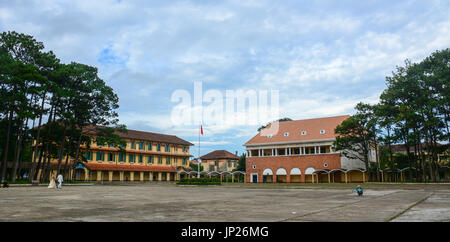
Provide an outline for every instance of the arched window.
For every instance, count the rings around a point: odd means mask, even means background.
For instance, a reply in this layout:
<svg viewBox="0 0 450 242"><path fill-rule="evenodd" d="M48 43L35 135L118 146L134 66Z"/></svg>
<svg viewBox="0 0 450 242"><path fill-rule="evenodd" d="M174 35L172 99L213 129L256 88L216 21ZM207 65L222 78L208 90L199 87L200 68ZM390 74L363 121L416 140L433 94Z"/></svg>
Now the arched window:
<svg viewBox="0 0 450 242"><path fill-rule="evenodd" d="M263 171L263 175L273 175L273 173L271 169L266 169Z"/></svg>
<svg viewBox="0 0 450 242"><path fill-rule="evenodd" d="M301 170L298 168L293 168L292 170L291 168L290 175L301 175Z"/></svg>
<svg viewBox="0 0 450 242"><path fill-rule="evenodd" d="M310 167L305 170L305 174L310 175L314 173L315 169L311 167Z"/></svg>
<svg viewBox="0 0 450 242"><path fill-rule="evenodd" d="M276 175L287 175L287 173L285 169L283 168L279 168L276 173Z"/></svg>

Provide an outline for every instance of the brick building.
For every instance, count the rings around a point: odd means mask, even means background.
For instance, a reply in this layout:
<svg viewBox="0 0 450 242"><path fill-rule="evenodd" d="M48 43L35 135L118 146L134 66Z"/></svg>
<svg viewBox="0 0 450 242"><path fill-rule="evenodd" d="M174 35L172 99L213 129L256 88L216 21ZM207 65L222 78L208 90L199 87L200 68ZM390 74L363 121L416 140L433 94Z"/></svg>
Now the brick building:
<svg viewBox="0 0 450 242"><path fill-rule="evenodd" d="M334 129L350 116L341 116L301 120L280 122L278 132L273 134L262 135L261 132L245 143L247 160L246 158L246 182L250 183L293 182L330 182L365 181L365 173L361 172L365 167L362 161L349 159L337 152L333 150L332 145L335 140L336 136ZM265 129L270 130L271 126Z"/></svg>

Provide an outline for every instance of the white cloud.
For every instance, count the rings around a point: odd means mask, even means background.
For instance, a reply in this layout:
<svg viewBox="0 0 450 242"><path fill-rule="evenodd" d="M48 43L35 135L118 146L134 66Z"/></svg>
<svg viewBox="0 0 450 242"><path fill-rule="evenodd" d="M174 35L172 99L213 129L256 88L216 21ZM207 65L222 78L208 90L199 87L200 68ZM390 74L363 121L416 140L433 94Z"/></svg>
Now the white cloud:
<svg viewBox="0 0 450 242"><path fill-rule="evenodd" d="M204 89L216 89L223 92L227 89L280 90L281 115L297 119L351 113L355 104L360 101L375 102L384 87L384 78L407 58L417 62L436 50L450 47L450 5L448 1L411 2L378 2L356 1L350 4L337 4L319 1L227 1L214 4L190 1L123 1L105 0L55 1L51 0L35 1L10 1L0 0L0 31L13 30L33 35L64 62L76 61L99 67L100 74L119 95L121 107L119 111L121 122L131 127L174 134L194 140L199 128L191 126L175 127L170 122L170 110L175 104L170 102L171 93L177 89L185 89L191 92L194 80L205 82ZM205 129L207 142L232 142L223 146L239 149L244 142L256 133L257 125L207 125ZM218 135L228 138L223 141L211 140Z"/></svg>

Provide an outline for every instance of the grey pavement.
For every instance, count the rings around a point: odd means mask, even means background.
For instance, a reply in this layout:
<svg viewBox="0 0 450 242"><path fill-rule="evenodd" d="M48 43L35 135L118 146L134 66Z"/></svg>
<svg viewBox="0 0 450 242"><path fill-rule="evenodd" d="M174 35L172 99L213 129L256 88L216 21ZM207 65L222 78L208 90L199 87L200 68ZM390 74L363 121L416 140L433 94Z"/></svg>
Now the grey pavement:
<svg viewBox="0 0 450 242"><path fill-rule="evenodd" d="M392 189L387 186L376 189L366 189L364 196L359 197L349 189L279 188L272 186L269 190L262 186L178 186L171 184L145 184L141 185L106 185L84 186L65 186L62 190L50 189L43 187L12 187L0 190L0 221L162 221L184 222L223 221L259 221L263 222L282 221L375 221L379 222L390 221L450 221L450 188L431 189L427 188L403 189L399 185Z"/></svg>

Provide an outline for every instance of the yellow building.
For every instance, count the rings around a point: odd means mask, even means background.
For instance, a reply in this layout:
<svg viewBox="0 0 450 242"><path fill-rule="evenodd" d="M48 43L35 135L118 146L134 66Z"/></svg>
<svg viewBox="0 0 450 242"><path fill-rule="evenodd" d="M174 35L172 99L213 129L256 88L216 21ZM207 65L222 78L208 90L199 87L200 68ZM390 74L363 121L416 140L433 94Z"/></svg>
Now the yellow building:
<svg viewBox="0 0 450 242"><path fill-rule="evenodd" d="M193 144L176 136L131 130L126 133L115 132L126 142L125 153L119 152L118 148L93 144L89 148L82 146L82 151L88 162L80 165L75 169L76 175L76 180L81 181L174 181L180 179L176 172L181 169L185 170L189 169L190 146ZM95 127L85 128L84 132L91 135L95 141Z"/></svg>
<svg viewBox="0 0 450 242"><path fill-rule="evenodd" d="M228 171L232 171L236 169L239 158L239 156L233 154L225 150L217 150L212 152L211 152L201 157L200 158L202 162L202 166L204 171L208 172L213 171L219 172Z"/></svg>

